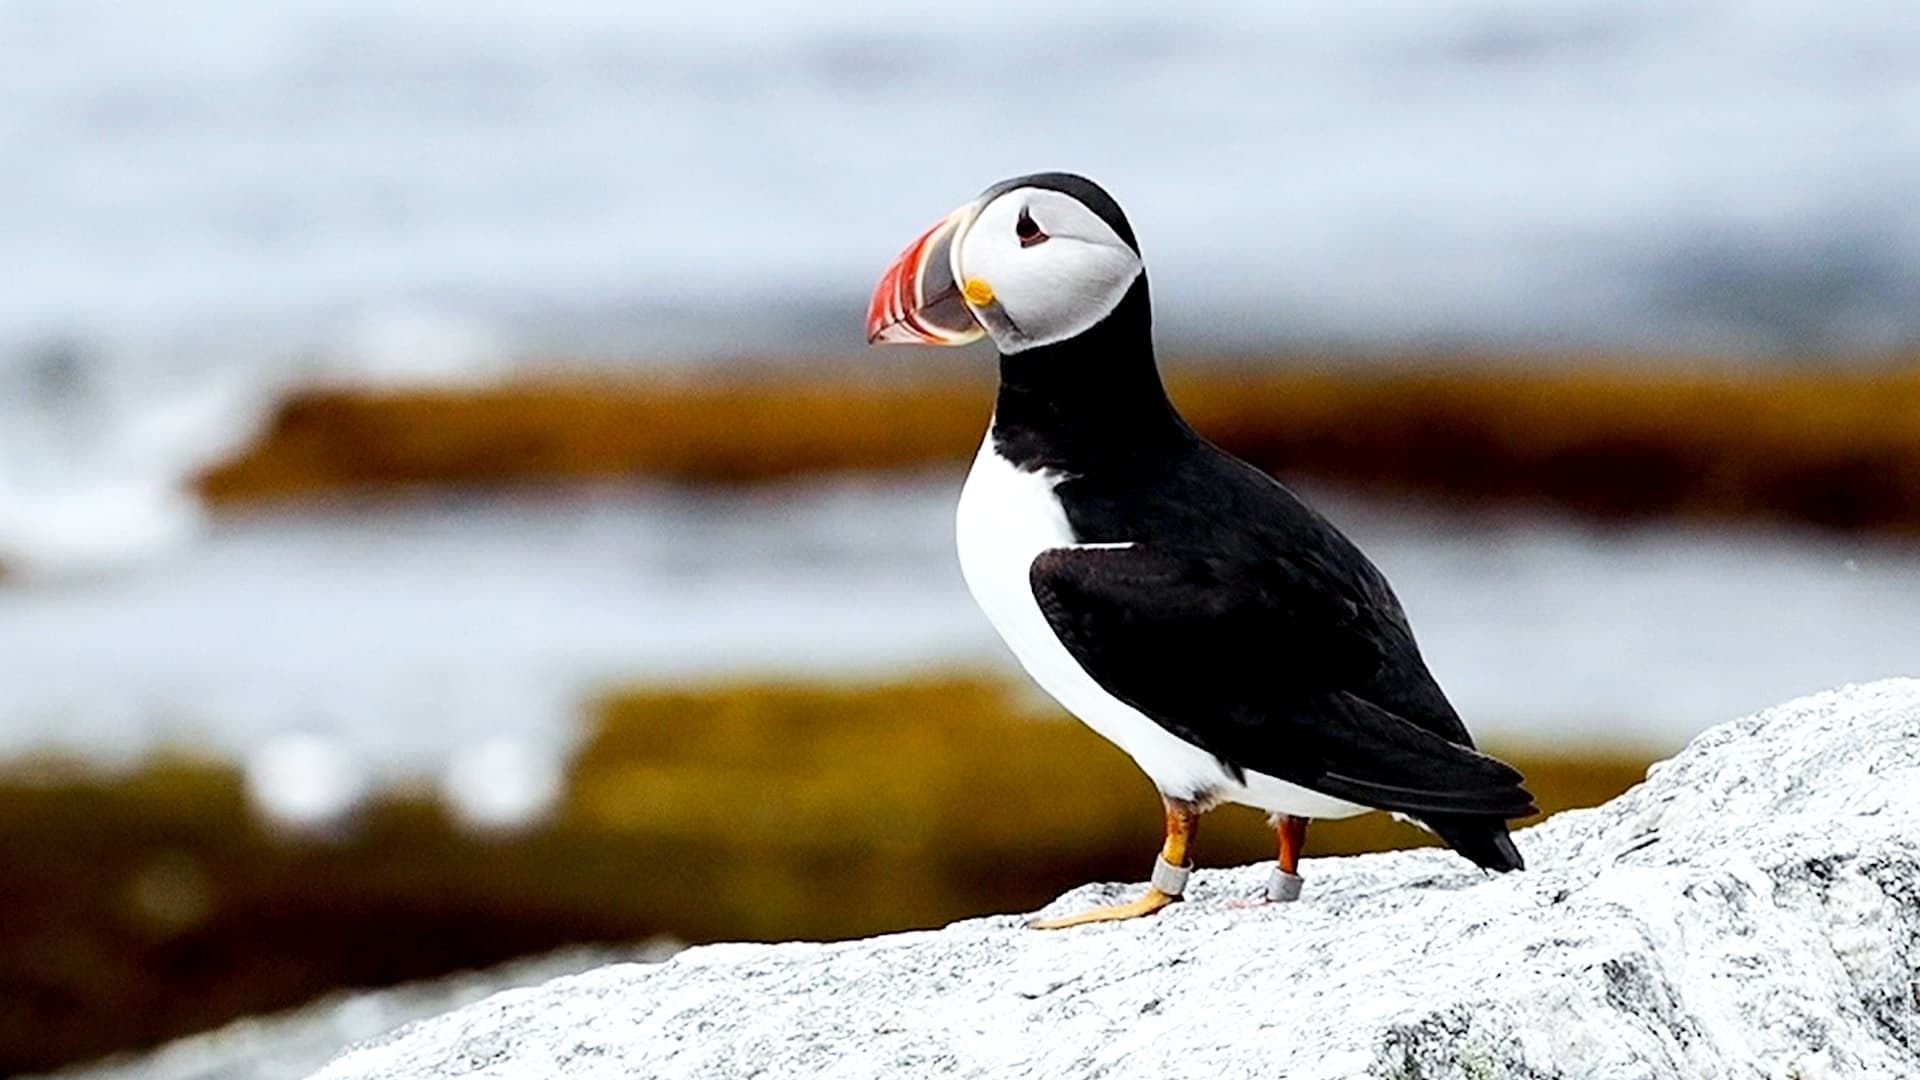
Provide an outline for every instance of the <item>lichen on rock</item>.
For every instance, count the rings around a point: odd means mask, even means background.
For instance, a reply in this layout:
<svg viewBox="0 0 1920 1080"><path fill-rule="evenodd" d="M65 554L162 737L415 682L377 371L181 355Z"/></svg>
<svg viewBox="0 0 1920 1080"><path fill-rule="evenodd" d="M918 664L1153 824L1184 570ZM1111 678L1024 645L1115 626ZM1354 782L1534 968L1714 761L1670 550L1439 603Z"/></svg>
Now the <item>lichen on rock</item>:
<svg viewBox="0 0 1920 1080"><path fill-rule="evenodd" d="M832 944L722 945L691 950L660 966L617 965L488 999L347 1052L318 1075L328 1080L416 1077L843 1076L1243 1076L1422 1078L1896 1077L1920 1073L1920 679L1892 680L1811 696L1710 730L1611 804L1561 814L1517 836L1531 869L1494 878L1437 849L1308 861L1302 902L1253 908L1265 866L1199 872L1186 901L1151 919L1051 933L1029 931L1017 915L978 919L931 931ZM1138 885L1092 885L1063 896L1048 911L1065 911L1129 893Z"/></svg>

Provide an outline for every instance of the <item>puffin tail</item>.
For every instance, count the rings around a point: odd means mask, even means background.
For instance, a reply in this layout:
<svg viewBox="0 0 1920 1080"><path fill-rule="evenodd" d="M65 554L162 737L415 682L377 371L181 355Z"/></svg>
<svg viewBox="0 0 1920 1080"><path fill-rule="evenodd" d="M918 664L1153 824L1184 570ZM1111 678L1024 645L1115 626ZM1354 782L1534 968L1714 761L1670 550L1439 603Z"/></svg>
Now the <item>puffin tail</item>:
<svg viewBox="0 0 1920 1080"><path fill-rule="evenodd" d="M1524 860L1512 840L1505 820L1498 817L1470 815L1431 815L1422 817L1423 822L1451 848L1483 869L1504 873L1524 869Z"/></svg>

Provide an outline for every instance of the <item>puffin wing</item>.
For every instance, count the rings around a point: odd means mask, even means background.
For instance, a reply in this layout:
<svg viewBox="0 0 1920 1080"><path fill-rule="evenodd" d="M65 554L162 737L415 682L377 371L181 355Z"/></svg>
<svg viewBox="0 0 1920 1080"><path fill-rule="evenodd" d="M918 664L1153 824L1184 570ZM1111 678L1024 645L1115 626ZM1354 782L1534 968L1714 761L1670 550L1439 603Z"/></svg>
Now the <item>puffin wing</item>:
<svg viewBox="0 0 1920 1080"><path fill-rule="evenodd" d="M1523 816L1535 810L1517 772L1502 762L1427 730L1366 699L1363 691L1397 643L1363 596L1342 587L1337 575L1309 562L1270 557L1252 560L1146 544L1068 546L1042 552L1030 566L1030 583L1042 613L1070 654L1109 692L1181 738L1213 753L1229 770L1255 770L1332 796L1382 809L1418 814L1453 813Z"/></svg>

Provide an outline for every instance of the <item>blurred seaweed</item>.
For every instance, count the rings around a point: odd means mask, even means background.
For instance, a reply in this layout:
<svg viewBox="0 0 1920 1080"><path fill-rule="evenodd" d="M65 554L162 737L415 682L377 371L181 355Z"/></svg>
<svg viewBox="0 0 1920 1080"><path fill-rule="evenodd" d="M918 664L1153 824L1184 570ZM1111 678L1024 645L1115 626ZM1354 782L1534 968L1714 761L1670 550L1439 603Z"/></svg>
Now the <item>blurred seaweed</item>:
<svg viewBox="0 0 1920 1080"><path fill-rule="evenodd" d="M1170 392L1197 429L1282 477L1333 481L1349 488L1428 493L1457 500L1548 503L1608 519L1669 514L1711 519L1771 519L1835 528L1920 532L1920 369L1895 363L1763 371L1677 359L1669 364L1571 357L1464 363L1457 357L1402 356L1383 366L1315 361L1191 362L1175 366ZM217 503L395 485L498 485L622 477L704 485L758 483L829 471L899 469L966 461L978 444L991 404L990 372L880 378L827 368L798 373L681 379L650 377L515 380L484 388L314 391L287 400L259 441L201 476L200 491Z"/></svg>

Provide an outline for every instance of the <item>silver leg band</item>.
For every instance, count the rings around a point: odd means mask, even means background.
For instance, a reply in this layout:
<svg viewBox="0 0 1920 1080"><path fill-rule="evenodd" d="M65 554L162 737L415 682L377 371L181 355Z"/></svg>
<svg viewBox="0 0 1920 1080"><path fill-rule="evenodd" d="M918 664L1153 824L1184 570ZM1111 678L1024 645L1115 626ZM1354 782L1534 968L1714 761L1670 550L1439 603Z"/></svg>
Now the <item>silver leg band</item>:
<svg viewBox="0 0 1920 1080"><path fill-rule="evenodd" d="M1162 857L1156 857L1149 882L1152 887L1169 896L1178 897L1183 895L1191 874L1191 867L1176 867L1169 863Z"/></svg>
<svg viewBox="0 0 1920 1080"><path fill-rule="evenodd" d="M1287 872L1275 866L1266 883L1265 891L1267 899L1271 902L1290 902L1298 899L1302 891L1303 879L1298 875Z"/></svg>

